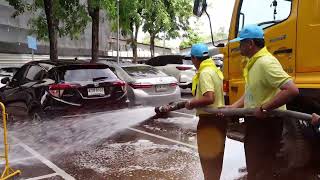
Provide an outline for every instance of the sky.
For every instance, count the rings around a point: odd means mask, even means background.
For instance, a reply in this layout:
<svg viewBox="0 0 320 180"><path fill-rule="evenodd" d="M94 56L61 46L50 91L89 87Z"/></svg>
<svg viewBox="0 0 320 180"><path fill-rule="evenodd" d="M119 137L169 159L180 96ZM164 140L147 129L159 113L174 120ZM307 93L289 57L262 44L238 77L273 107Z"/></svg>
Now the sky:
<svg viewBox="0 0 320 180"><path fill-rule="evenodd" d="M212 24L213 32L218 30L220 27L224 27L225 31L228 32L230 24L233 9L234 3L235 0L207 0L208 6L207 11L210 15ZM210 35L210 28L208 18L205 14L205 13L199 18L195 17L195 16L190 19L192 23L191 24L193 28L198 28L199 30L199 35L201 36ZM177 48L182 40L183 39L175 39L173 40L167 41L165 42L166 46L170 46L172 48ZM141 31L140 35L138 38L139 41L142 41L146 34L145 34Z"/></svg>

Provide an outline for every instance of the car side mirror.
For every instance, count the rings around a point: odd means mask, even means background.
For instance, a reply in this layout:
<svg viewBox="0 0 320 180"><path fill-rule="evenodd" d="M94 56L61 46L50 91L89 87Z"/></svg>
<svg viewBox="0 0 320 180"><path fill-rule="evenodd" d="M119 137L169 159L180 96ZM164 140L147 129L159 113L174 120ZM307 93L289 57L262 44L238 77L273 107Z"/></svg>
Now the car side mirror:
<svg viewBox="0 0 320 180"><path fill-rule="evenodd" d="M215 47L225 47L225 44L224 43L220 43Z"/></svg>
<svg viewBox="0 0 320 180"><path fill-rule="evenodd" d="M1 83L4 84L8 84L10 82L10 78L8 77L3 77L5 78L1 79Z"/></svg>

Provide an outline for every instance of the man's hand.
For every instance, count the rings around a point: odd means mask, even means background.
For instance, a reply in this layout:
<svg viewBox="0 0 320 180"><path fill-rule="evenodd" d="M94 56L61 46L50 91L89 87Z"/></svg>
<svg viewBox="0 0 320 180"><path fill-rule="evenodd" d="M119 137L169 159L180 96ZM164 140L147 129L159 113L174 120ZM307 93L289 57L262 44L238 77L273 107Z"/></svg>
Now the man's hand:
<svg viewBox="0 0 320 180"><path fill-rule="evenodd" d="M265 119L267 116L267 112L262 109L262 107L259 107L255 109L254 116L258 119Z"/></svg>
<svg viewBox="0 0 320 180"><path fill-rule="evenodd" d="M317 114L313 113L312 116L312 122L311 120L312 125L318 125L320 122L320 116Z"/></svg>
<svg viewBox="0 0 320 180"><path fill-rule="evenodd" d="M187 101L186 105L185 103L185 108L189 110L192 110L194 108L191 103L191 99L190 101Z"/></svg>

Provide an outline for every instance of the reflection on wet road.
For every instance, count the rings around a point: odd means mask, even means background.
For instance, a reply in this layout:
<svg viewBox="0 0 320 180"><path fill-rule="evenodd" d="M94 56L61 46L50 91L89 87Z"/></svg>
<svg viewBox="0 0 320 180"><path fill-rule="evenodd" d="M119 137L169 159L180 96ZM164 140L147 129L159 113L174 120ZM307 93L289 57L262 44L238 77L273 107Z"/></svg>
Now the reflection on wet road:
<svg viewBox="0 0 320 180"><path fill-rule="evenodd" d="M23 171L21 178L28 178L42 176L48 179L66 179L67 175L76 179L148 179L175 179L198 180L203 178L196 146L196 134L195 130L198 119L191 115L185 115L174 113L169 118L149 118L154 115L153 108L149 107L139 107L139 108L114 111L106 113L75 117L70 117L61 119L42 122L23 122L10 125L10 134L20 140L21 142L11 138L10 142L13 146L10 156L12 160L12 166ZM227 139L224 165L221 179L236 179L244 174L238 170L245 167L244 154L242 144L229 139ZM35 151L27 151L28 147Z"/></svg>

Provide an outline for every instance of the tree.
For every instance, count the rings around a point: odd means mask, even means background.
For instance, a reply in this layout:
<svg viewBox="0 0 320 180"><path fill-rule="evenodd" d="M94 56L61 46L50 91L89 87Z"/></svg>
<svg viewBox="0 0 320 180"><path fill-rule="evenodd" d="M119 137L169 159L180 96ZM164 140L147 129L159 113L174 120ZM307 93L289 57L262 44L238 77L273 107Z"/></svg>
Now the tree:
<svg viewBox="0 0 320 180"><path fill-rule="evenodd" d="M88 11L90 18L91 16L92 24L92 33L91 31L92 37L91 56L92 56L91 61L91 63L97 62L98 58L99 48L99 25L100 15L99 17L101 5L99 0L89 0L87 1L88 5Z"/></svg>
<svg viewBox="0 0 320 180"><path fill-rule="evenodd" d="M141 26L143 22L142 15L144 11L145 8L150 6L152 2L152 0L120 0L119 19L121 31L122 36L130 36L129 42L132 48L133 54L133 62L137 63L137 43L138 33ZM117 15L116 13L112 11L108 11L109 20L112 22L112 29L115 33L117 30Z"/></svg>
<svg viewBox="0 0 320 180"><path fill-rule="evenodd" d="M15 0L6 0L16 10L12 16L16 17L26 12L30 12L32 16L28 23L31 25L31 33L36 34L38 39L48 41L49 39L50 45L50 59L54 61L58 60L58 50L57 46L58 42L58 37L66 36L68 35L71 39L80 37L79 36L84 30L88 20L87 14L85 10L85 6L78 1L80 0L35 0L31 1Z"/></svg>
<svg viewBox="0 0 320 180"><path fill-rule="evenodd" d="M150 45L151 57L155 56L154 55L154 51L155 39L161 31L166 34L166 38L174 38L179 37L179 30L187 30L189 23L188 21L190 16L192 15L192 0L153 0L152 5L144 9L143 17L144 21L143 30L144 32L148 32L150 36Z"/></svg>
<svg viewBox="0 0 320 180"><path fill-rule="evenodd" d="M197 32L193 29L189 28L184 36L187 39L183 41L180 44L180 49L187 48L187 47L191 47L193 43L194 44L199 43L204 41L204 38L200 37Z"/></svg>

